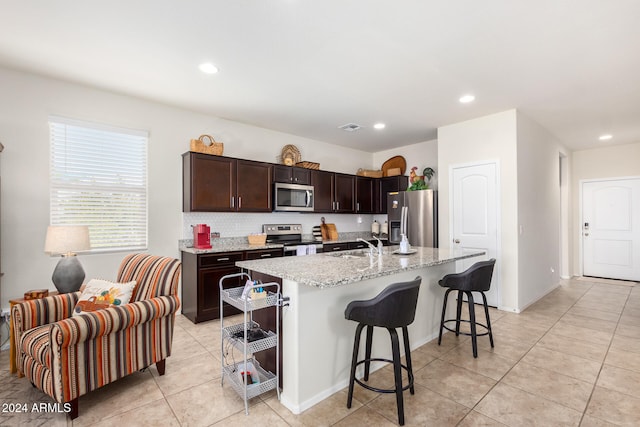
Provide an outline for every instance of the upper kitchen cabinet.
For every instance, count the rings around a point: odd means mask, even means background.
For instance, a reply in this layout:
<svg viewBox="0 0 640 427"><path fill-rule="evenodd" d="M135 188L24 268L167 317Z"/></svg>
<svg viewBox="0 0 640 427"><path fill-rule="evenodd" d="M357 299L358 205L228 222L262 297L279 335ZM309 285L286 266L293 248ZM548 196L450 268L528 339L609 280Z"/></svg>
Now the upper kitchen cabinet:
<svg viewBox="0 0 640 427"><path fill-rule="evenodd" d="M317 170L310 170L311 180L311 184L314 188L314 212L333 212L334 201L333 196L333 174L335 173Z"/></svg>
<svg viewBox="0 0 640 427"><path fill-rule="evenodd" d="M353 175L335 173L334 183L335 185L334 190L334 194L336 205L334 211L340 213L353 213L355 210L355 176Z"/></svg>
<svg viewBox="0 0 640 427"><path fill-rule="evenodd" d="M272 193L271 182L272 168L271 164L231 158L190 152L183 153L183 212L193 211L216 212L228 211L257 212L272 212Z"/></svg>
<svg viewBox="0 0 640 427"><path fill-rule="evenodd" d="M356 194L356 205L355 209L356 213L374 213L375 209L375 194L374 190L376 181L372 178L359 176L356 176L355 180Z"/></svg>
<svg viewBox="0 0 640 427"><path fill-rule="evenodd" d="M355 209L355 177L351 175L315 170L311 170L311 184L314 188L314 212L339 213L353 213Z"/></svg>
<svg viewBox="0 0 640 427"><path fill-rule="evenodd" d="M237 160L237 211L252 212L272 212L272 182L271 178L273 165L266 163L243 160Z"/></svg>
<svg viewBox="0 0 640 427"><path fill-rule="evenodd" d="M387 193L391 192L404 191L408 188L408 177L404 175L397 176L387 177L380 178L380 191L378 196L379 202L376 213L387 214Z"/></svg>
<svg viewBox="0 0 640 427"><path fill-rule="evenodd" d="M273 169L273 181L283 183L291 183L305 185L309 185L311 180L310 175L310 170L308 169L296 167L281 165L275 165Z"/></svg>

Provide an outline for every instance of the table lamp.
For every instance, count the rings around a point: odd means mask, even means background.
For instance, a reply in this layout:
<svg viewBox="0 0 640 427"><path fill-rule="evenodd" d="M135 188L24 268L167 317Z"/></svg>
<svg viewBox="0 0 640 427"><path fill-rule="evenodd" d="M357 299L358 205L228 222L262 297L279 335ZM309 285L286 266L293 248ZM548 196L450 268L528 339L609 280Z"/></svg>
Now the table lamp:
<svg viewBox="0 0 640 427"><path fill-rule="evenodd" d="M90 250L89 231L87 226L48 226L45 244L45 252L51 254L60 254L62 257L56 266L52 276L52 280L55 286L60 293L67 293L79 290L85 277L85 273L79 261L76 256L76 252Z"/></svg>

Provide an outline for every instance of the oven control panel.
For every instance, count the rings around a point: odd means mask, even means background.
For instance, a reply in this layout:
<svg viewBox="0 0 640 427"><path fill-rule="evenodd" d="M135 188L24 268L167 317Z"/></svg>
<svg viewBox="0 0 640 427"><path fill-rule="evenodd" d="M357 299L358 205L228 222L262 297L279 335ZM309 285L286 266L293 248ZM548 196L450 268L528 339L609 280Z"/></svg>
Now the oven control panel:
<svg viewBox="0 0 640 427"><path fill-rule="evenodd" d="M263 224L263 233L266 233L268 235L281 235L302 234L302 224Z"/></svg>

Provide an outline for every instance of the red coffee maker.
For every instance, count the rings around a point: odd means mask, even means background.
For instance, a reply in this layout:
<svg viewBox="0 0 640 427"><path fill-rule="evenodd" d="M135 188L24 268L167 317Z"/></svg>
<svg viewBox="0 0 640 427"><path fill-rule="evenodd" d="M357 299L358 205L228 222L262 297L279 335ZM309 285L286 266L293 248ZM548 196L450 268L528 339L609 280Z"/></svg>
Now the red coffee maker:
<svg viewBox="0 0 640 427"><path fill-rule="evenodd" d="M197 224L192 226L193 230L193 247L197 249L208 249L212 248L210 241L210 227L205 224Z"/></svg>

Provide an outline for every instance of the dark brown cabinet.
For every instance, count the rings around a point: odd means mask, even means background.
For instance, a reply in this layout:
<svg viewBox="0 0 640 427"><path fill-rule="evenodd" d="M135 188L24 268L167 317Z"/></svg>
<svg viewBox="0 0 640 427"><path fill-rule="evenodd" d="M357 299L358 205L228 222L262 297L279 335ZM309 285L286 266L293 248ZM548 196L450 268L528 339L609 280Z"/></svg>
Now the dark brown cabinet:
<svg viewBox="0 0 640 427"><path fill-rule="evenodd" d="M404 191L408 188L408 177L403 175L399 175L401 176L385 177L379 179L380 183L379 205L376 207L378 208L377 213L387 214L387 193L391 192Z"/></svg>
<svg viewBox="0 0 640 427"><path fill-rule="evenodd" d="M333 177L335 175L331 172L316 170L311 170L311 185L314 186L314 212L333 212L334 201L333 196Z"/></svg>
<svg viewBox="0 0 640 427"><path fill-rule="evenodd" d="M183 153L183 212L272 212L272 200L273 182L295 183L314 186L314 213L348 213L381 214L387 213L387 193L406 190L409 178L405 175L380 178L363 177L347 174L301 168L191 152Z"/></svg>
<svg viewBox="0 0 640 427"><path fill-rule="evenodd" d="M198 211L232 211L231 199L235 194L235 184L234 180L236 159L189 152L183 155L183 212Z"/></svg>
<svg viewBox="0 0 640 427"><path fill-rule="evenodd" d="M193 254L189 252L182 252L182 314L193 322L196 323L219 318L220 314L220 300L219 281L223 276L241 272L240 268L235 266L235 262L247 259L261 259L272 257L282 256L283 252L281 248L271 249L202 254ZM244 286L241 278L226 280L223 284L224 289ZM240 311L226 303L223 308L223 315L227 316L240 313Z"/></svg>
<svg viewBox="0 0 640 427"><path fill-rule="evenodd" d="M190 152L183 154L183 212L198 211L212 212L231 211L258 212L272 212L271 181L272 165L268 163L257 162L246 160Z"/></svg>
<svg viewBox="0 0 640 427"><path fill-rule="evenodd" d="M311 180L310 177L310 170L303 168L280 165L275 165L273 169L273 182L289 183L305 185L309 185Z"/></svg>
<svg viewBox="0 0 640 427"><path fill-rule="evenodd" d="M220 278L226 275L241 272L240 268L235 266L235 262L243 259L243 251L235 252L208 254L194 254L182 251L183 276L182 297L182 314L195 323L219 318L220 302L219 282ZM227 304L224 308L224 316L236 314L240 311ZM227 280L224 284L225 288L241 286L241 280Z"/></svg>
<svg viewBox="0 0 640 427"><path fill-rule="evenodd" d="M267 259L268 258L283 257L283 249L265 249L263 250L257 250L247 251L245 256L245 260Z"/></svg>
<svg viewBox="0 0 640 427"><path fill-rule="evenodd" d="M355 176L353 175L334 173L334 198L336 205L334 211L338 213L353 213L355 210Z"/></svg>
<svg viewBox="0 0 640 427"><path fill-rule="evenodd" d="M363 213L367 214L375 212L374 179L367 177L355 176L356 198L356 204L355 213Z"/></svg>
<svg viewBox="0 0 640 427"><path fill-rule="evenodd" d="M272 165L267 163L249 161L247 160L237 160L237 211L252 212L272 212L272 187L271 183Z"/></svg>
<svg viewBox="0 0 640 427"><path fill-rule="evenodd" d="M323 244L323 252L327 253L328 252L342 251L350 249L349 244L349 242L342 242L344 243Z"/></svg>
<svg viewBox="0 0 640 427"><path fill-rule="evenodd" d="M356 241L354 242L349 242L348 244L348 248L352 250L355 249L360 249L369 248L369 246L365 243L361 241ZM376 245L375 241L373 242L374 246Z"/></svg>
<svg viewBox="0 0 640 427"><path fill-rule="evenodd" d="M315 170L311 170L311 183L314 187L314 212L354 213L355 209L355 176L351 175Z"/></svg>

